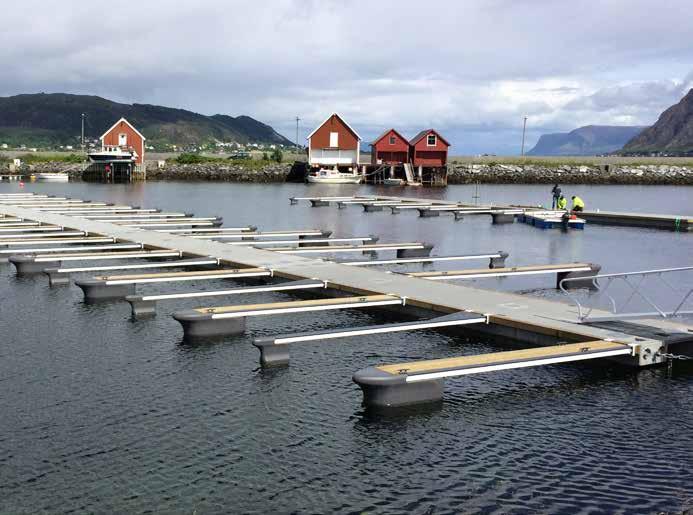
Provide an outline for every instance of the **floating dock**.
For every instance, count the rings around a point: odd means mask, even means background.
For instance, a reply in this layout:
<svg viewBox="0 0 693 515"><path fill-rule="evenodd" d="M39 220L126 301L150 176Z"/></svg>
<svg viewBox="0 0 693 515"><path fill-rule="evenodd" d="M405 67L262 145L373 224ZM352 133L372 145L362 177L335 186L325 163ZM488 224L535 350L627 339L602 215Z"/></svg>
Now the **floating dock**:
<svg viewBox="0 0 693 515"><path fill-rule="evenodd" d="M523 342L528 347L514 354L496 353L411 363L380 365L357 372L353 379L363 388L366 405L391 406L436 400L442 395L442 380L460 375L527 366L602 358L616 359L625 364L637 367L667 362L665 354L676 344L693 342L693 329L683 324L662 325L649 321L644 323L649 332L627 326L599 326L580 323L574 305L503 292L484 290L410 274L387 273L370 266L353 266L332 261L312 259L296 253L301 251L331 252L341 247L308 247L270 250L251 246L235 246L219 241L192 238L193 230L182 233L164 232L46 211L6 202L0 206L0 214L32 221L55 232L64 231L80 232L91 236L112 238L124 245L115 252L103 247L97 252L86 252L80 247L52 247L42 255L34 247L23 247L20 255L8 255L19 273L34 273L50 268L60 269L64 260L133 259L159 257L218 260L218 267L212 270L100 276L78 281L87 298L121 298L135 295L134 285L156 282L162 283L217 278L259 277L281 282L258 287L273 288L299 281L310 281L327 298L282 303L233 305L202 307L174 313L188 337L238 333L245 330L245 318L333 309L384 308L429 321L400 326L399 331L435 326L437 318L449 316L456 322L449 325L467 325L477 331ZM284 362L286 349L268 348L300 341L313 341L398 331L396 327L375 326L308 335L282 335L261 349L261 360L267 364ZM349 251L414 251L415 255L401 256L397 259L429 258L431 245L413 242L413 248L402 248L402 244L379 244L350 246ZM551 273L583 273L594 274L595 268L566 270L563 265L554 265ZM130 297L133 302L165 300L156 296L141 295L139 299ZM38 227L15 228L28 235ZM242 293L238 287L225 291L231 295ZM211 292L191 292L202 297ZM502 267L488 273L504 273ZM94 251L100 244L85 246Z"/></svg>

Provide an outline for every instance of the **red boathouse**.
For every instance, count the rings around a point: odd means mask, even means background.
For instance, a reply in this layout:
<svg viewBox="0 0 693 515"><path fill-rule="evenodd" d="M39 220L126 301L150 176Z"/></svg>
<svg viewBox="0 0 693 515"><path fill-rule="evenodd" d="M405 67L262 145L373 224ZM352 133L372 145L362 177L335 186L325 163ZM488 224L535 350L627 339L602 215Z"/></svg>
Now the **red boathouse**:
<svg viewBox="0 0 693 515"><path fill-rule="evenodd" d="M448 149L450 145L438 132L433 129L429 129L419 132L410 142L410 153L414 167L431 167L435 168L447 166Z"/></svg>
<svg viewBox="0 0 693 515"><path fill-rule="evenodd" d="M409 153L410 145L406 138L394 129L389 129L371 143L372 148L371 155L371 161L373 165L382 165L386 164L393 165L401 165L409 162Z"/></svg>
<svg viewBox="0 0 693 515"><path fill-rule="evenodd" d="M359 164L360 144L361 138L356 131L349 126L339 114L333 113L308 136L308 162L311 167L343 167L355 172Z"/></svg>

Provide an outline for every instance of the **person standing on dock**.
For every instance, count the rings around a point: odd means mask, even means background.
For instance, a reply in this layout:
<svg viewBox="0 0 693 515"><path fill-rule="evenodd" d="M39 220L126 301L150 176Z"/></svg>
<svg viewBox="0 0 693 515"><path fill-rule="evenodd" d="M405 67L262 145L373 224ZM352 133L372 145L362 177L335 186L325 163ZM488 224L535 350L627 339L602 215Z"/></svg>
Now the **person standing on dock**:
<svg viewBox="0 0 693 515"><path fill-rule="evenodd" d="M575 196L577 195L571 197L572 201L572 211L580 212L585 210L584 209L585 205L583 200L578 196Z"/></svg>
<svg viewBox="0 0 693 515"><path fill-rule="evenodd" d="M566 210L567 206L567 199L562 195L560 195L560 196L556 203L556 209L561 210Z"/></svg>
<svg viewBox="0 0 693 515"><path fill-rule="evenodd" d="M556 209L558 201L561 196L561 189L559 185L555 184L552 190L552 209Z"/></svg>

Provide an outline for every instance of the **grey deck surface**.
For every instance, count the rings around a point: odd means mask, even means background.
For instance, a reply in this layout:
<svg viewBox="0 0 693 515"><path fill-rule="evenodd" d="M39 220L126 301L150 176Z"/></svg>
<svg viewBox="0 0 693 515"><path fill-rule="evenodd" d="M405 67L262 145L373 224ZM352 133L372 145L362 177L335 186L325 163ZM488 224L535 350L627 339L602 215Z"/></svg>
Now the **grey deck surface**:
<svg viewBox="0 0 693 515"><path fill-rule="evenodd" d="M316 279L329 282L331 287L358 294L391 294L408 298L406 303L442 313L449 313L466 310L501 317L494 322L513 326L517 324L537 328L537 332L577 336L592 339L614 338L624 343L634 343L633 336L606 329L586 326L575 323L577 312L572 305L509 293L485 290L387 273L375 269L351 267L332 262L248 247L229 246L221 242L194 239L184 236L122 226L18 207L0 206L0 212L69 228L87 231L91 234L103 234L164 249L177 249L191 256L212 257L225 261L222 265L270 268L278 276L290 279Z"/></svg>

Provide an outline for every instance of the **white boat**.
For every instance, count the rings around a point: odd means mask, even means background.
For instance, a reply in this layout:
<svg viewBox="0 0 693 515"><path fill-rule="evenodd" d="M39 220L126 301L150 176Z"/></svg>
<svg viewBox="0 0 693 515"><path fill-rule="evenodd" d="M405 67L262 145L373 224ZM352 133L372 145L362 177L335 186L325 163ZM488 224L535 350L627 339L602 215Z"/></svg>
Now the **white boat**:
<svg viewBox="0 0 693 515"><path fill-rule="evenodd" d="M402 186L404 182L402 179L396 178L388 178L384 179L383 184L387 186Z"/></svg>
<svg viewBox="0 0 693 515"><path fill-rule="evenodd" d="M340 172L336 169L320 169L319 171L312 173L307 176L307 180L309 183L332 184L358 184L362 181L362 176L355 173L344 173Z"/></svg>
<svg viewBox="0 0 693 515"><path fill-rule="evenodd" d="M40 181L63 182L67 182L69 179L69 175L66 173L61 173L39 173L33 174L34 179Z"/></svg>

